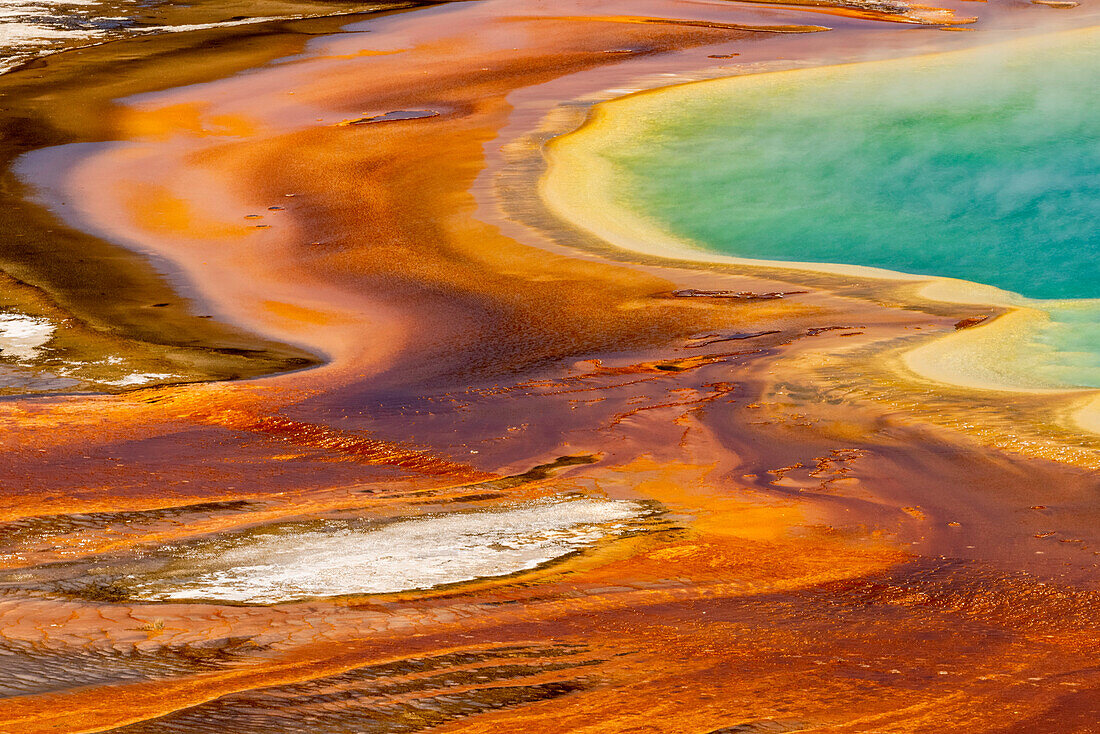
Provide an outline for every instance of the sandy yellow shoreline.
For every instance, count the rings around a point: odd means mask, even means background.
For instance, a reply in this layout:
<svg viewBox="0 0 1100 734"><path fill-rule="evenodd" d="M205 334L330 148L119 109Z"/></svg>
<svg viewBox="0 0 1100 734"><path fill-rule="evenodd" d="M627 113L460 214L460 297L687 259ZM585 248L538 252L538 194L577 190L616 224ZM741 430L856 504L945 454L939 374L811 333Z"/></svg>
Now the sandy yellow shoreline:
<svg viewBox="0 0 1100 734"><path fill-rule="evenodd" d="M1001 53L1019 57L1038 47L1096 41L1100 26L995 42L975 50L955 50L909 58L780 71L691 82L641 91L598 103L579 127L555 137L545 145L546 169L539 182L539 192L551 212L567 222L622 250L660 258L739 266L750 272L788 272L796 281L807 274L825 273L847 279L885 281L880 290L892 290L918 303L930 301L978 306L1001 315L986 324L932 339L904 353L901 364L923 378L968 389L1017 393L1076 393L1081 395L1073 419L1083 430L1095 432L1100 393L1094 388L1054 383L1036 376L1033 365L1042 355L1028 344L1049 319L1046 310L1065 305L1088 307L1093 301L1036 301L987 285L951 278L938 278L858 265L754 259L721 255L671 233L625 202L614 186L617 176L612 164L600 155L602 147L631 139L637 127L678 103L677 99L706 90L721 89L724 94L743 85L781 84L792 75L825 83L831 76L864 66L878 69L915 64L949 64L976 54Z"/></svg>

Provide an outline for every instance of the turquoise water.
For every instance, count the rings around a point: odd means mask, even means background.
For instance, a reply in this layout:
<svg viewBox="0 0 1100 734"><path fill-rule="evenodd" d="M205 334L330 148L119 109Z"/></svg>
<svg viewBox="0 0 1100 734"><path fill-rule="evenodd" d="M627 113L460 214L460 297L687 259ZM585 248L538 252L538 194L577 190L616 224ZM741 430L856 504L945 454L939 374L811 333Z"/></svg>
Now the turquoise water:
<svg viewBox="0 0 1100 734"><path fill-rule="evenodd" d="M905 61L855 65L685 86L667 95L667 102L649 106L632 135L615 138L599 153L613 164L620 203L645 214L676 234L722 253L746 258L864 265L917 274L948 276L988 284L1034 299L1100 299L1100 46L1094 33L1020 53L1006 49ZM1037 343L1067 355L1058 369L1063 381L1100 386L1100 314L1095 307L1059 312Z"/></svg>
<svg viewBox="0 0 1100 734"><path fill-rule="evenodd" d="M1064 301L1051 304L1046 310L1050 317L1049 325L1032 336L1032 344L1040 356L1040 363L1035 369L1038 374L1057 384L1087 387L1100 387L1100 305L1095 301Z"/></svg>

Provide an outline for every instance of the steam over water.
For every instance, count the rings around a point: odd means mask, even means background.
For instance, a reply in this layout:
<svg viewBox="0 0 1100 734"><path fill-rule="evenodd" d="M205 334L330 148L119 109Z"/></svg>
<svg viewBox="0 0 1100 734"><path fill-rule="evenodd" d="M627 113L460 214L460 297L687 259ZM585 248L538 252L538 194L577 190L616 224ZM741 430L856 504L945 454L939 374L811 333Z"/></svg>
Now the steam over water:
<svg viewBox="0 0 1100 734"><path fill-rule="evenodd" d="M969 52L707 82L658 93L634 106L629 130L599 150L618 176L614 186L621 203L672 234L727 255L754 259L869 266L907 273L950 277L997 287L1017 302L1043 310L1048 325L1033 337L1046 382L1100 388L1100 120L1095 91L1100 87L1100 34L1088 31Z"/></svg>

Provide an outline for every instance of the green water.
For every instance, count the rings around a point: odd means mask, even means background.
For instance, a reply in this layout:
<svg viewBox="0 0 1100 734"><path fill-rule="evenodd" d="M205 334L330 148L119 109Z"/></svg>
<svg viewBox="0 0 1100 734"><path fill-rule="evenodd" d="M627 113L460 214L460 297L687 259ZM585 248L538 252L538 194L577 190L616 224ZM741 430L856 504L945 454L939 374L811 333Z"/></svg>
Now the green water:
<svg viewBox="0 0 1100 734"><path fill-rule="evenodd" d="M867 265L908 273L947 276L993 285L1032 299L1100 299L1100 34L1077 34L1023 51L1013 46L971 53L771 75L769 79L719 80L660 93L631 124L632 135L614 137L600 154L614 165L619 202L657 221L670 231L725 254L758 259ZM1100 387L1100 310L1096 306L1052 313L1052 327L1036 338L1039 345L1066 355L1054 369L1062 382Z"/></svg>

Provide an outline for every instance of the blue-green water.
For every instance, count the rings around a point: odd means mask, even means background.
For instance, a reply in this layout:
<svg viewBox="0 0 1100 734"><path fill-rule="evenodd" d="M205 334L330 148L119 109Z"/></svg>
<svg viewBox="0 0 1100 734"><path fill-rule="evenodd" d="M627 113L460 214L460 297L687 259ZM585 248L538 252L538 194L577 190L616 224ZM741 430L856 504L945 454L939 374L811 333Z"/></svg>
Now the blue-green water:
<svg viewBox="0 0 1100 734"><path fill-rule="evenodd" d="M984 64L928 65L856 65L824 80L814 75L784 74L783 82L724 86L717 92L679 98L683 105L649 125L639 144L608 152L628 175L629 199L674 231L728 254L755 258L868 265L912 273L949 276L990 284L1034 298L1100 298L1100 48L1085 45L1056 59L983 57Z"/></svg>
<svg viewBox="0 0 1100 734"><path fill-rule="evenodd" d="M652 218L673 233L720 252L745 258L863 265L910 273L953 277L992 285L1034 299L1100 299L1100 33L1085 33L1020 50L1017 46L904 61L854 65L703 83L660 93L632 123L632 135L613 137L600 154L614 165L619 202ZM1039 339L1043 346L1067 353L1061 376L1076 383L1100 386L1100 315L1095 307L1060 314Z"/></svg>

